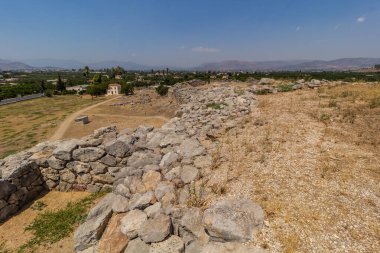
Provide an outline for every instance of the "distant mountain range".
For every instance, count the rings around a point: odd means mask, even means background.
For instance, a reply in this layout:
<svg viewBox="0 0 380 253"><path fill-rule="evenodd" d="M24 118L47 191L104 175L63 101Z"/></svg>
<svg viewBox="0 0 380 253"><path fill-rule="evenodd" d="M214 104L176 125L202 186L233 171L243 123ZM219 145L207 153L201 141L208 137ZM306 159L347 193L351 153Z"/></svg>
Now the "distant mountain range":
<svg viewBox="0 0 380 253"><path fill-rule="evenodd" d="M16 61L12 61L0 59L0 70L20 70L31 69L34 68L24 63Z"/></svg>
<svg viewBox="0 0 380 253"><path fill-rule="evenodd" d="M234 61L236 60L210 63L205 63L195 68L196 70L203 71L211 70L216 71L240 71L238 70L247 71L315 71L328 70L332 71L337 70L352 70L372 67L377 64L380 64L380 58L343 58L329 61L315 60L307 60L285 61L260 61L256 62L246 61Z"/></svg>
<svg viewBox="0 0 380 253"><path fill-rule="evenodd" d="M352 70L372 67L377 64L380 64L380 58L343 58L329 61L315 60L274 61L243 61L233 60L217 62L204 63L196 67L187 69L187 70L198 71L315 71L328 70L332 71L345 70ZM41 59L25 60L23 62L4 60L0 59L0 70L44 69L75 69L82 68L86 65L93 69L98 69L111 68L116 66L120 66L128 70L140 70L144 71L154 69L164 69L167 67L157 66L150 66L127 61L104 61L92 63L85 63L74 60ZM180 70L183 68L171 67L169 68L172 69Z"/></svg>

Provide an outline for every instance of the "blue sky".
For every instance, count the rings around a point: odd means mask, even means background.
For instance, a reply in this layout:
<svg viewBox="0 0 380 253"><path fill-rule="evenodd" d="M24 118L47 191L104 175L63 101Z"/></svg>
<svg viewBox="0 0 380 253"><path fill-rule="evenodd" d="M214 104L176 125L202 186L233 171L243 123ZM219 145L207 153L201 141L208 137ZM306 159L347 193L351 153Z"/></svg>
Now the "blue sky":
<svg viewBox="0 0 380 253"><path fill-rule="evenodd" d="M44 58L63 59L73 59L85 62L92 62L106 60L120 60L152 65L191 66L204 62L236 59L249 61L307 59L332 59L346 57L380 57L380 0L190 0L38 0L0 0L0 58L15 60Z"/></svg>

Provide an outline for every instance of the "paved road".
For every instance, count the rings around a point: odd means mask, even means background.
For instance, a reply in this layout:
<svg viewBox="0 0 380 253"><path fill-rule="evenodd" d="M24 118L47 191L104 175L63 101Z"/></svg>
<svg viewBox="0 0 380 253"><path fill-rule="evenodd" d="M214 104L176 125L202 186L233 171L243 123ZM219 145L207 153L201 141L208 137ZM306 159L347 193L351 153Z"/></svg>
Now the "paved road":
<svg viewBox="0 0 380 253"><path fill-rule="evenodd" d="M68 129L70 125L74 122L75 118L83 114L87 111L101 105L109 102L110 101L120 98L122 96L118 96L113 98L112 98L102 102L89 106L74 113L69 116L61 123L59 127L55 132L50 138L50 140L57 140L62 139L62 138Z"/></svg>

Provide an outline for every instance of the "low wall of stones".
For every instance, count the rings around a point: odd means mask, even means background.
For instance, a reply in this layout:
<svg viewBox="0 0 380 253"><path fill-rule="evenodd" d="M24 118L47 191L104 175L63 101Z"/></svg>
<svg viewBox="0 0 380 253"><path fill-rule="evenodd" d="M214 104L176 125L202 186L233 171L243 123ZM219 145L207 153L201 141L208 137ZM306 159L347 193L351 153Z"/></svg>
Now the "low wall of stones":
<svg viewBox="0 0 380 253"><path fill-rule="evenodd" d="M79 139L49 142L42 143L31 149L8 157L0 161L1 174L0 185L0 218L4 220L18 210L44 190L84 190L95 192L107 189L113 189L98 205L91 210L85 223L81 225L75 233L75 252L141 252L136 250L147 249L143 252L184 252L185 248L189 252L223 252L225 245L219 245L218 242L234 241L243 242L251 239L254 231L262 227L263 213L260 207L248 200L233 200L216 203L204 212L199 208L187 208L191 206L197 206L197 202L207 191L201 193L196 190L203 178L207 178L211 171L212 158L209 152L217 146L215 139L238 125L240 121L256 104L253 94L248 92L235 92L232 87L193 86L186 84L178 84L173 89L173 94L179 103L179 107L175 117L158 129L147 126L141 126L132 132L125 130L119 133L112 126L97 130L92 135ZM242 250L240 245L226 247Z"/></svg>

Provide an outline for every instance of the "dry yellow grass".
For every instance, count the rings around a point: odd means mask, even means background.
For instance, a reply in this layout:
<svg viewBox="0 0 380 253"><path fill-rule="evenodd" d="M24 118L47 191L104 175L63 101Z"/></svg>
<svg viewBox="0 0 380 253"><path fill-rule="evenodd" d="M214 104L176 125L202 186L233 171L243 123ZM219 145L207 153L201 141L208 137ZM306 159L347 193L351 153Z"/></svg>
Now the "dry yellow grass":
<svg viewBox="0 0 380 253"><path fill-rule="evenodd" d="M56 96L49 98L40 98L8 105L0 106L0 158L35 145L36 144L47 139L54 131L66 116L80 109L92 104L97 103L105 99L106 98L97 98L91 99L91 97L82 98L74 95L69 95L65 96Z"/></svg>
<svg viewBox="0 0 380 253"><path fill-rule="evenodd" d="M249 117L238 130L229 132L228 135L219 140L221 142L218 157L223 162L214 167L213 175L206 186L212 187L221 183L226 190L225 194L237 197L248 195L262 206L266 213L265 227L251 243L265 248L272 252L376 252L380 247L379 233L380 225L380 107L370 107L371 102L380 95L380 86L360 84L352 86L341 86L316 90L307 90L263 96L259 96L259 106Z"/></svg>

